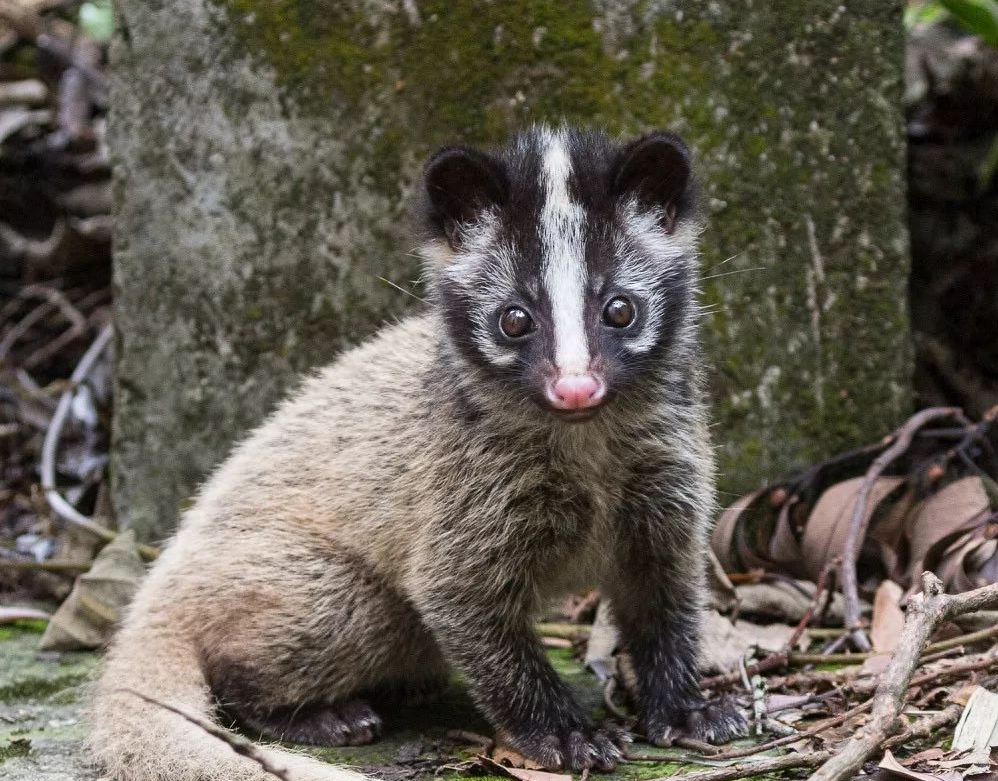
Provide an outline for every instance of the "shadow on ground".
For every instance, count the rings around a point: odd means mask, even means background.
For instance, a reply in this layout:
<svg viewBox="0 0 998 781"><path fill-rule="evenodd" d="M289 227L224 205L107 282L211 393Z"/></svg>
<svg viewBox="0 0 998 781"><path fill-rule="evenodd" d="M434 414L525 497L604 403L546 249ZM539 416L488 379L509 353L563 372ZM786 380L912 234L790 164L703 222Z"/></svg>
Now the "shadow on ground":
<svg viewBox="0 0 998 781"><path fill-rule="evenodd" d="M91 653L40 653L36 650L42 626L28 623L0 629L0 776L7 781L97 781L100 775L88 766L80 750L85 731L82 716L87 684L100 670L99 656ZM448 737L449 730L461 730L491 736L492 732L472 704L462 686L456 681L439 700L423 706L402 708L382 714L387 722L384 738L371 746L316 750L312 752L332 763L349 765L389 781L439 777L456 781L470 776L458 768L479 753L476 746ZM552 662L597 719L605 716L597 682L573 659L570 651L560 649L549 652ZM608 778L637 781L673 774L680 770L678 763L629 763ZM593 774L592 779L606 778Z"/></svg>

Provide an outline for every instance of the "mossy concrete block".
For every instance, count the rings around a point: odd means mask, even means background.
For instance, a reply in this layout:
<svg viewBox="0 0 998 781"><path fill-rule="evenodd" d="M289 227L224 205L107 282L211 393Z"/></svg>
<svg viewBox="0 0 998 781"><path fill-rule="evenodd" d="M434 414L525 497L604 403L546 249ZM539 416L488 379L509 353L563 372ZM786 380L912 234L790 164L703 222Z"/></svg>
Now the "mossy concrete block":
<svg viewBox="0 0 998 781"><path fill-rule="evenodd" d="M406 219L409 196L424 156L440 143L493 143L533 120L598 124L624 135L664 126L682 133L699 153L711 224L705 239L704 321L725 490L740 491L840 449L878 437L902 418L910 405L901 90L902 0L731 2L692 0L492 0L318 0L121 0L111 132L118 187L116 261L118 368L113 465L115 506L123 522L154 538L173 527L178 509L236 438L261 419L301 372L322 363L418 302L380 279L420 292Z"/></svg>

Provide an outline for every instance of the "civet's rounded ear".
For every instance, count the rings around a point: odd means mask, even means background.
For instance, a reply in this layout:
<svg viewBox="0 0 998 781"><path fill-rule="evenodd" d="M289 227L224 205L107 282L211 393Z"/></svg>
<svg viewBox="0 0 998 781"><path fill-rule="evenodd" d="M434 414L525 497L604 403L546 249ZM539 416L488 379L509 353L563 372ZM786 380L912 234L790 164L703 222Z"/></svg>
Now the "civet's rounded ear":
<svg viewBox="0 0 998 781"><path fill-rule="evenodd" d="M660 209L662 226L668 233L672 231L692 199L692 156L687 146L677 135L663 131L657 131L628 144L621 150L612 173L612 190L616 198L636 197L641 205Z"/></svg>
<svg viewBox="0 0 998 781"><path fill-rule="evenodd" d="M508 190L506 175L500 163L485 153L465 147L447 147L434 154L427 162L424 169L424 184L429 203L426 218L432 232L444 235L451 244L456 247L459 225L475 221L486 208L505 202Z"/></svg>

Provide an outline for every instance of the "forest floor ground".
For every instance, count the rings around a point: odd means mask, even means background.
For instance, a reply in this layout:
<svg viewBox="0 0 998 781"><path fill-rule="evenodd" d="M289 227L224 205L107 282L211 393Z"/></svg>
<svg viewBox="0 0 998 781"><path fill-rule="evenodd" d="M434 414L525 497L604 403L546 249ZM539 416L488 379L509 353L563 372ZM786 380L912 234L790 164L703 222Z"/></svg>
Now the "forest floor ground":
<svg viewBox="0 0 998 781"><path fill-rule="evenodd" d="M87 687L101 668L100 655L92 652L39 653L37 647L43 624L24 623L0 629L0 776L7 781L97 781L100 775L88 766L82 751L85 729L83 713ZM369 746L315 750L318 755L332 763L348 765L390 781L432 776L439 769L446 779L463 779L470 775L460 770L447 771L445 767L473 760L480 751L478 747L447 735L452 730L472 731L489 737L493 732L477 712L460 685L456 682L442 698L422 708L407 708L395 713L383 713L387 728L381 740ZM598 681L565 649L549 650L552 663L596 717L604 716ZM592 775L593 781L603 778L638 781L679 773L681 766L673 762L643 762L623 765L612 776ZM634 745L644 753L655 752L652 747Z"/></svg>

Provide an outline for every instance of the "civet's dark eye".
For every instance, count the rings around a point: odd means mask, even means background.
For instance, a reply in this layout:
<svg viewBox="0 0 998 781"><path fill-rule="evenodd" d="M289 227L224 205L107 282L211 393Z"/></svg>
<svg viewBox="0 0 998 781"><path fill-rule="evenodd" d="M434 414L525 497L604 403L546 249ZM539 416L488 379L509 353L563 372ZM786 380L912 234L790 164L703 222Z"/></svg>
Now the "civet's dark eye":
<svg viewBox="0 0 998 781"><path fill-rule="evenodd" d="M634 322L636 312L633 304L628 298L621 296L613 297L607 304L603 314L604 322L609 326L616 328L624 328L630 325Z"/></svg>
<svg viewBox="0 0 998 781"><path fill-rule="evenodd" d="M502 332L506 337L516 339L524 336L531 331L533 323L531 316L523 309L517 306L511 306L504 310L499 319L499 325Z"/></svg>

